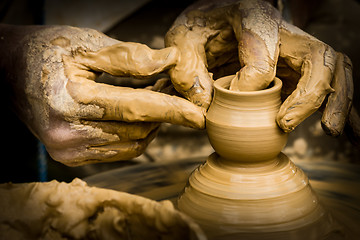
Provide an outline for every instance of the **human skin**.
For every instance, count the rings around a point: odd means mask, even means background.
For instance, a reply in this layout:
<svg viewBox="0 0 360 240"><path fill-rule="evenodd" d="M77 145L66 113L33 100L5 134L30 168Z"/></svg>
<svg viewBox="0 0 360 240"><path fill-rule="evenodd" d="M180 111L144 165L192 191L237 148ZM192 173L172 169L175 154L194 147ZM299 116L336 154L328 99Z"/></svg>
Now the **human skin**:
<svg viewBox="0 0 360 240"><path fill-rule="evenodd" d="M345 55L335 52L331 47L299 29L283 21L278 11L269 4L262 1L201 1L192 5L179 16L165 37L166 49L153 50L141 44L120 42L93 30L68 27L19 27L0 25L0 73L18 115L44 144L54 159L72 166L101 161L113 161L132 158L140 155L155 136L160 122L168 122L198 128L204 128L204 112L211 103L213 79L238 72L231 89L236 90L253 90L265 88L276 75L283 80L283 96L285 100L277 116L277 122L284 131L289 132L324 104L322 123L327 133L334 136L341 135L347 119L358 133L353 135L360 136L356 113L351 107L353 92L351 62ZM166 70L176 90L193 103L180 98L142 89L122 88L93 82L102 71L117 76L131 76L142 78L155 75Z"/></svg>
<svg viewBox="0 0 360 240"><path fill-rule="evenodd" d="M18 116L45 145L48 152L56 160L70 166L74 166L101 161L110 161L131 159L141 154L149 143L156 135L160 122L166 122L196 128L204 128L204 111L186 99L151 90L120 87L94 82L98 75L104 72L117 76L132 76L138 78L150 77L166 70L176 63L177 49L171 47L159 50L153 50L142 44L134 43L120 42L94 30L77 28L66 26L22 26L0 25L0 75L11 103Z"/></svg>
<svg viewBox="0 0 360 240"><path fill-rule="evenodd" d="M165 42L167 47L177 47L180 53L178 64L169 71L176 89L194 102L206 108L211 101L213 79L236 73L229 89L236 91L247 90L257 90L266 88L276 76L283 80L283 95L284 101L276 118L278 125L286 132L290 132L299 124L323 105L326 105L323 111L322 124L325 131L330 135L337 136L342 133L351 108L353 92L352 71L352 65L350 59L343 54L335 51L328 45L283 20L280 13L267 2L259 0L232 0L226 1L204 0L196 3L187 8L177 19L166 35Z"/></svg>

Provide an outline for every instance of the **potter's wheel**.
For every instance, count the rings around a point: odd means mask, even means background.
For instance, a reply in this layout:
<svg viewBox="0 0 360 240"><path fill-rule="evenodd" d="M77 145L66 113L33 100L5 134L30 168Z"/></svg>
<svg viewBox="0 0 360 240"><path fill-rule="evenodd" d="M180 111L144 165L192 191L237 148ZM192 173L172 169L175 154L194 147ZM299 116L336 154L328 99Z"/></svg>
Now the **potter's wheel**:
<svg viewBox="0 0 360 240"><path fill-rule="evenodd" d="M161 200L168 199L175 202L179 194L183 189L187 181L190 174L198 165L207 159L201 158L188 159L166 163L149 163L133 166L111 170L88 177L84 179L89 185L94 186L128 192L156 200ZM296 164L306 173L310 180L311 185L318 195L323 204L331 212L335 219L347 226L347 232L351 232L350 236L355 236L360 237L360 166L351 164L343 163L319 161L297 161Z"/></svg>

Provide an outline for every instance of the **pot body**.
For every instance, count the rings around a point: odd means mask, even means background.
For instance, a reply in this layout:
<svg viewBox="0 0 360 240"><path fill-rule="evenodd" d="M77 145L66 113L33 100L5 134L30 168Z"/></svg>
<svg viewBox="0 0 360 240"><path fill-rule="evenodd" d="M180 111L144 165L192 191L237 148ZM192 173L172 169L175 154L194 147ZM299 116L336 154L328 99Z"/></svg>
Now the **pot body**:
<svg viewBox="0 0 360 240"><path fill-rule="evenodd" d="M247 92L236 92L227 90L233 75L217 80L214 85L214 98L207 114L206 126L210 141L216 152L209 156L206 162L191 174L188 184L178 200L178 209L190 216L203 228L209 239L246 239L250 240L261 239L324 239L323 236L329 236L333 225L331 219L319 202L317 196L313 191L305 174L290 161L281 151L287 140L287 135L278 126L275 119L281 104L280 94L282 85L281 81L276 78L267 90Z"/></svg>
<svg viewBox="0 0 360 240"><path fill-rule="evenodd" d="M287 139L287 134L282 131L278 126L275 119L281 105L280 93L281 93L282 82L277 77L273 82L268 89L257 91L241 92L228 90L231 80L235 76L227 76L217 80L214 84L214 97L206 118L206 126L209 139L211 144L215 150L222 158L233 161L242 162L255 162L274 159L279 154L286 143Z"/></svg>

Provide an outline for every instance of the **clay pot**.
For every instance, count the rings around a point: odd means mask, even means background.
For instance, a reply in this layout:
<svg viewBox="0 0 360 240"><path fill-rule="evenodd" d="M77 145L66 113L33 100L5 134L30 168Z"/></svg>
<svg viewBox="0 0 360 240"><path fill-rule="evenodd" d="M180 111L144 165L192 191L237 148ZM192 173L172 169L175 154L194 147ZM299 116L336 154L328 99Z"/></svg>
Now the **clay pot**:
<svg viewBox="0 0 360 240"><path fill-rule="evenodd" d="M308 179L301 169L297 168L281 151L286 143L287 135L278 126L275 120L281 104L280 95L282 83L277 77L269 87L264 90L248 92L235 92L227 89L233 76L228 76L217 80L214 85L214 98L207 115L206 126L210 141L216 152L209 156L206 162L192 173L187 186L178 200L178 208L190 216L203 228L209 239L315 239L320 239L330 233L331 219L319 202L309 183Z"/></svg>
<svg viewBox="0 0 360 240"><path fill-rule="evenodd" d="M261 161L273 159L277 156L285 145L287 140L287 135L278 126L275 120L281 104L280 94L281 92L282 82L277 77L273 82L268 89L257 91L228 91L230 82L234 77L233 75L221 78L214 83L214 96L213 101L208 111L206 119L206 126L209 139L211 144L217 153L224 158L233 161L248 162Z"/></svg>

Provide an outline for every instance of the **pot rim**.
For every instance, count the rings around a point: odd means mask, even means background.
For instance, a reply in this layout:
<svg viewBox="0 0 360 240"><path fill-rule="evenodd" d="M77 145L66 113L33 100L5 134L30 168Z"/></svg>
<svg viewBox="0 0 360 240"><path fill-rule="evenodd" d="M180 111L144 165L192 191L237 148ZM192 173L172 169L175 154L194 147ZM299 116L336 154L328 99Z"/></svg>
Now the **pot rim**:
<svg viewBox="0 0 360 240"><path fill-rule="evenodd" d="M274 78L274 79L270 84L274 82L274 85L271 87L266 89L253 91L233 91L225 88L226 85L231 83L229 82L236 76L234 75L230 75L217 79L214 83L214 88L218 91L228 94L240 96L260 96L273 93L274 92L281 90L282 86L282 82L279 78L275 77Z"/></svg>

